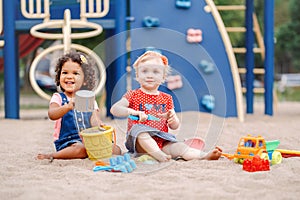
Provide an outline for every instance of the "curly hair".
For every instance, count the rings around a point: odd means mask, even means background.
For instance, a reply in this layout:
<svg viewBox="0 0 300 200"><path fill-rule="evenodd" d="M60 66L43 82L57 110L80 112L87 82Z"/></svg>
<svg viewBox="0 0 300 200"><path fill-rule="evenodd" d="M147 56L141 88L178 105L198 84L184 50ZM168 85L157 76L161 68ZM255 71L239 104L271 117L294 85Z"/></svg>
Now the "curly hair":
<svg viewBox="0 0 300 200"><path fill-rule="evenodd" d="M71 52L66 54L59 58L55 69L56 74L55 81L57 86L60 86L60 79L62 68L63 65L68 61L70 61L78 63L81 67L84 73L84 82L86 83L84 87L83 85L81 89L83 89L92 90L95 86L95 70L93 66L92 68L92 62L88 60L88 58L85 54L74 51ZM60 87L63 92L64 90L64 89Z"/></svg>

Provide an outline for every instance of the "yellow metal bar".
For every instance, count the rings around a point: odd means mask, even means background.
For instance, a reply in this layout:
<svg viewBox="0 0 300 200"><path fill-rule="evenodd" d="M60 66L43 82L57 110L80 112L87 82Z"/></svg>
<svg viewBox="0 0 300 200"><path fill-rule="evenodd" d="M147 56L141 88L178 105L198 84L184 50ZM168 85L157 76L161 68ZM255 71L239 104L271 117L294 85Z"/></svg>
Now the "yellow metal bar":
<svg viewBox="0 0 300 200"><path fill-rule="evenodd" d="M257 94L261 94L265 93L265 89L263 88L253 88L253 92ZM244 93L246 93L246 89L244 86L242 89L243 94Z"/></svg>
<svg viewBox="0 0 300 200"><path fill-rule="evenodd" d="M37 14L41 14L41 0L36 0L36 5L37 9L35 10L37 10Z"/></svg>
<svg viewBox="0 0 300 200"><path fill-rule="evenodd" d="M262 55L262 60L266 59L265 58L265 47L263 38L260 28L256 14L254 12L253 17L253 22L254 30L256 37L257 42L260 49L261 57Z"/></svg>
<svg viewBox="0 0 300 200"><path fill-rule="evenodd" d="M233 48L234 52L237 53L246 53L246 48L240 47L242 48ZM261 53L262 51L262 49L258 48L253 48L253 52L256 53Z"/></svg>
<svg viewBox="0 0 300 200"><path fill-rule="evenodd" d="M253 71L254 74L265 74L265 69L263 68L254 68ZM245 74L247 70L245 69L247 68L240 68L238 69L240 74Z"/></svg>
<svg viewBox="0 0 300 200"><path fill-rule="evenodd" d="M96 12L99 13L101 12L102 5L102 1L96 1Z"/></svg>
<svg viewBox="0 0 300 200"><path fill-rule="evenodd" d="M94 0L88 0L88 4L89 8L88 13L94 13Z"/></svg>
<svg viewBox="0 0 300 200"><path fill-rule="evenodd" d="M231 42L222 19L213 1L211 0L206 0L206 2L208 6L207 12L211 12L216 22L220 32L223 41L225 46L228 57L230 63L231 71L233 78L234 86L236 94L236 99L237 115L240 121L244 122L243 99L242 94L242 90L240 78L238 71L238 67L236 61Z"/></svg>
<svg viewBox="0 0 300 200"><path fill-rule="evenodd" d="M245 5L223 5L221 6L216 6L216 8L220 11L225 11L240 10L244 10L246 9Z"/></svg>
<svg viewBox="0 0 300 200"><path fill-rule="evenodd" d="M29 13L32 14L34 13L34 4L33 0L29 0Z"/></svg>
<svg viewBox="0 0 300 200"><path fill-rule="evenodd" d="M106 16L109 11L110 7L110 0L80 0L81 15L81 19L92 18L100 18ZM89 9L87 13L86 9L86 1L90 2L89 3ZM96 1L96 13L94 10L94 1ZM102 7L103 4L103 9Z"/></svg>
<svg viewBox="0 0 300 200"><path fill-rule="evenodd" d="M244 27L226 27L227 32L246 32L246 28Z"/></svg>
<svg viewBox="0 0 300 200"><path fill-rule="evenodd" d="M27 18L34 19L44 19L44 21L49 21L50 17L50 15L49 0L44 0L44 13L42 13L42 8L41 0L37 0L36 3L36 14L34 11L34 0L29 0L27 5L27 1L25 0L21 0L21 11L23 16ZM28 7L28 12L27 10Z"/></svg>

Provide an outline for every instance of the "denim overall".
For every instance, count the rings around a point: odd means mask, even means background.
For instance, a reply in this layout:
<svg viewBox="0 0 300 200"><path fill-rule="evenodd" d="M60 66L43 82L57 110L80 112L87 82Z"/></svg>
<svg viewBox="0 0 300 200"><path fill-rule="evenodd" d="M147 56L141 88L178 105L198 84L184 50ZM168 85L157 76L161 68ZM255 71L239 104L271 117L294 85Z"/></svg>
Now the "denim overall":
<svg viewBox="0 0 300 200"><path fill-rule="evenodd" d="M59 151L77 142L82 142L82 141L78 133L83 130L91 127L90 120L92 113L90 112L82 112L75 110L71 110L63 116L61 122L61 127L59 137L54 143L57 151ZM62 105L66 104L68 103L68 99L64 93L60 93L62 100Z"/></svg>

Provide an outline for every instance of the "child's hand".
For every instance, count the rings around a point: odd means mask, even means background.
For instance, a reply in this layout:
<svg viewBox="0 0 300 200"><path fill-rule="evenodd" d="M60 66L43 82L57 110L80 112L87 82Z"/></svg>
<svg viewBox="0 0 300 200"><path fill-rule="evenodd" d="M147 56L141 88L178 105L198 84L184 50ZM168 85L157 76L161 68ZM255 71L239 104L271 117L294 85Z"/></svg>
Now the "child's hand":
<svg viewBox="0 0 300 200"><path fill-rule="evenodd" d="M148 119L148 115L141 111L140 111L138 115L139 117L139 121L142 122L146 121Z"/></svg>
<svg viewBox="0 0 300 200"><path fill-rule="evenodd" d="M70 110L74 109L75 103L74 99L72 97L69 101L69 103L67 105L68 109Z"/></svg>
<svg viewBox="0 0 300 200"><path fill-rule="evenodd" d="M148 115L146 114L142 111L134 111L132 112L131 113L131 114L139 117L139 121L142 122L146 121L148 119Z"/></svg>
<svg viewBox="0 0 300 200"><path fill-rule="evenodd" d="M173 123L178 121L177 118L176 113L171 111L170 109L169 111L163 114L161 114L162 117L168 120L167 121L167 122L169 125Z"/></svg>
<svg viewBox="0 0 300 200"><path fill-rule="evenodd" d="M169 110L168 112L161 114L159 114L159 116L166 119L168 124L170 128L174 129L174 128L176 129L179 125L179 120L176 114L173 110Z"/></svg>
<svg viewBox="0 0 300 200"><path fill-rule="evenodd" d="M167 121L169 125L175 123L175 122L178 123L179 121L175 112L172 112L170 109L167 113Z"/></svg>

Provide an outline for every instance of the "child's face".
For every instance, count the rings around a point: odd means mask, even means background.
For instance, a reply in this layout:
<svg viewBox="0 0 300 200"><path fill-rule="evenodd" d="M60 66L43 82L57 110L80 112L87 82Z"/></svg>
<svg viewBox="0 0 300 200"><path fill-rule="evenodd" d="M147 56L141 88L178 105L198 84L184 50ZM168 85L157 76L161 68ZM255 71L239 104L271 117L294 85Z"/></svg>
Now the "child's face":
<svg viewBox="0 0 300 200"><path fill-rule="evenodd" d="M137 68L137 80L140 84L141 87L148 91L155 91L158 89L159 85L163 83L165 79L165 67L161 61L160 59L152 59L140 64Z"/></svg>
<svg viewBox="0 0 300 200"><path fill-rule="evenodd" d="M60 78L60 86L64 89L66 93L73 93L81 88L84 82L84 73L81 67L78 63L70 61L66 61L62 67Z"/></svg>

